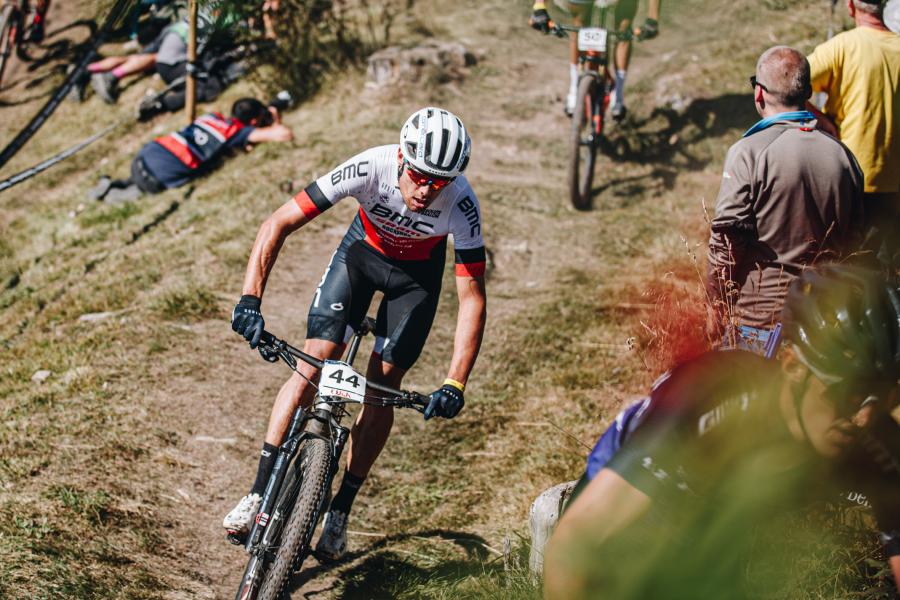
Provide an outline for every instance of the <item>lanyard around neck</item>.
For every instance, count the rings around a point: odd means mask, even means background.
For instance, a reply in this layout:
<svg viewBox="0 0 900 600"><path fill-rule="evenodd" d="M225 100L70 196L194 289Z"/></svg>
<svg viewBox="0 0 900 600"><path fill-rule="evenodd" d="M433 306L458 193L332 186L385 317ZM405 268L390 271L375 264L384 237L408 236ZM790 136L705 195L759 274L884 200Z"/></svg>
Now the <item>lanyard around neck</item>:
<svg viewBox="0 0 900 600"><path fill-rule="evenodd" d="M813 120L817 117L809 111L792 111L780 113L760 120L743 134L743 137L748 137L765 129L778 122L788 121L797 122L804 122Z"/></svg>

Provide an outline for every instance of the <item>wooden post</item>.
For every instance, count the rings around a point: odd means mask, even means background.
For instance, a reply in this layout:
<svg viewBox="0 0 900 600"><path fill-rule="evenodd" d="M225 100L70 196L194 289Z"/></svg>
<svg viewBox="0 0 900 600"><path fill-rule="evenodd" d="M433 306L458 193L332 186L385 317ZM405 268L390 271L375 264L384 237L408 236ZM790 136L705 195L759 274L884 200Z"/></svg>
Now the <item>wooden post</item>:
<svg viewBox="0 0 900 600"><path fill-rule="evenodd" d="M196 33L198 9L198 0L189 0L189 17L188 50L186 80L186 96L185 105L188 124L192 123L196 116L196 88L195 67L197 55Z"/></svg>

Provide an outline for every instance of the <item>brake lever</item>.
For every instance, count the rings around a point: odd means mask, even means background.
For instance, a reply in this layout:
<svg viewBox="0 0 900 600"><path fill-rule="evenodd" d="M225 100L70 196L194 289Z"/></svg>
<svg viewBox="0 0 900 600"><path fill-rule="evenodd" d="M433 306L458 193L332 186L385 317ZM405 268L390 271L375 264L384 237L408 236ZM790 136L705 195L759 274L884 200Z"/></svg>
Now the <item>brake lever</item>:
<svg viewBox="0 0 900 600"><path fill-rule="evenodd" d="M259 353L265 361L272 363L278 362L279 358L279 353L274 347L260 344L257 348Z"/></svg>

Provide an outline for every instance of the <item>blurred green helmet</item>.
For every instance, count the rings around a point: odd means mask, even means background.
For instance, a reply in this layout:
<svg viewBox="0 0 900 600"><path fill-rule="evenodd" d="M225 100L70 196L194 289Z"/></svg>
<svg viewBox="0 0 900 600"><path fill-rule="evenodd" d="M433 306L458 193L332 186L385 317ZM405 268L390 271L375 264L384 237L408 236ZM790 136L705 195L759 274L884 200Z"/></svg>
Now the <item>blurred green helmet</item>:
<svg viewBox="0 0 900 600"><path fill-rule="evenodd" d="M831 265L804 271L789 289L783 311L783 319L786 335L801 362L826 385L843 384L893 389L900 375L900 295L896 282L876 271L843 265Z"/></svg>

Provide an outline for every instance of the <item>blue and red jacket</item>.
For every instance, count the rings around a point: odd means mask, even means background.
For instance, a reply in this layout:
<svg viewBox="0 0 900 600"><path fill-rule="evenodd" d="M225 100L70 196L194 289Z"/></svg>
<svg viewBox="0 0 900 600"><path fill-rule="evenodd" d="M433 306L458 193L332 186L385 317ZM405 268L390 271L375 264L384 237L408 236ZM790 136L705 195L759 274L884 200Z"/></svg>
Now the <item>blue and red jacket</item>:
<svg viewBox="0 0 900 600"><path fill-rule="evenodd" d="M149 172L166 188L178 187L203 172L228 149L246 145L249 135L255 128L244 124L235 118L226 118L219 113L210 113L201 116L183 129L157 138L152 142L144 146L139 154Z"/></svg>

